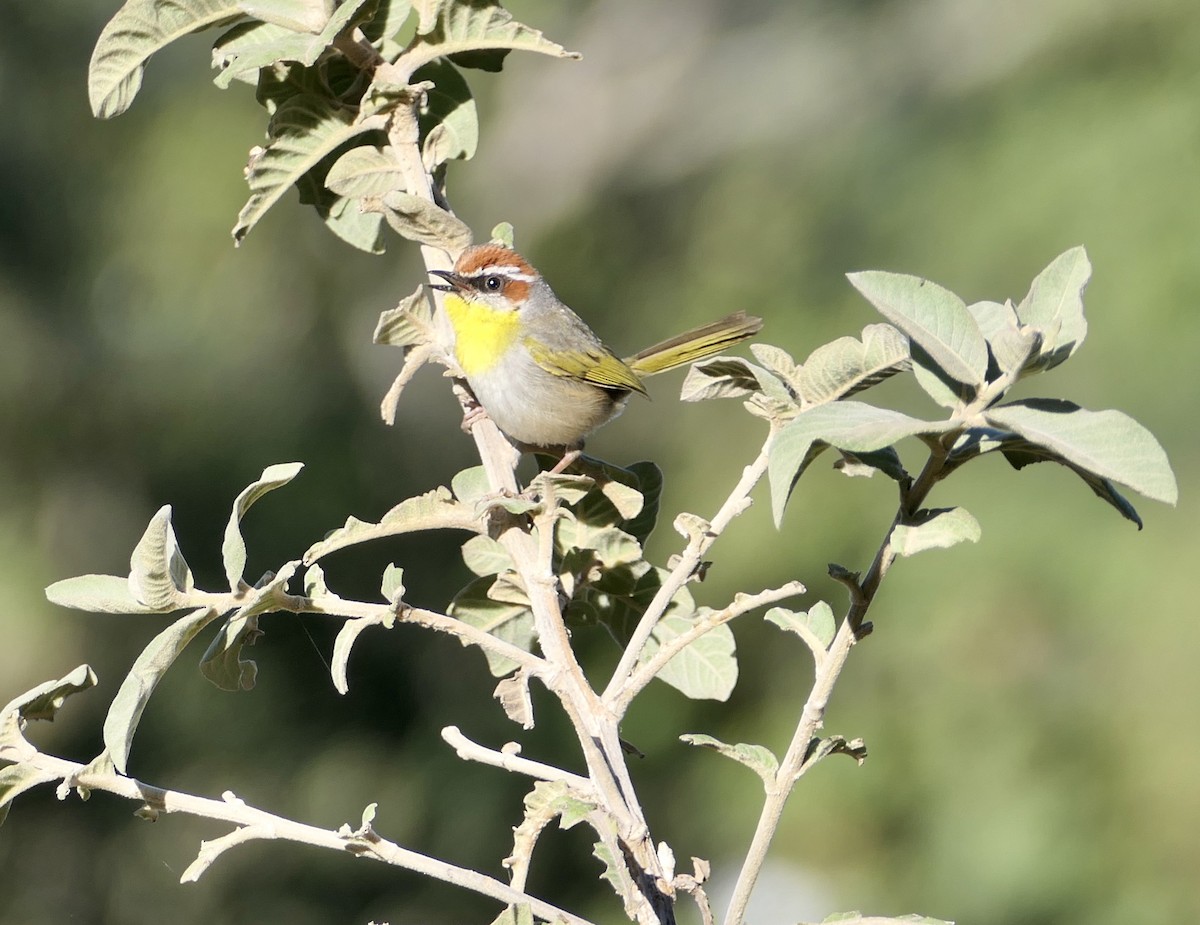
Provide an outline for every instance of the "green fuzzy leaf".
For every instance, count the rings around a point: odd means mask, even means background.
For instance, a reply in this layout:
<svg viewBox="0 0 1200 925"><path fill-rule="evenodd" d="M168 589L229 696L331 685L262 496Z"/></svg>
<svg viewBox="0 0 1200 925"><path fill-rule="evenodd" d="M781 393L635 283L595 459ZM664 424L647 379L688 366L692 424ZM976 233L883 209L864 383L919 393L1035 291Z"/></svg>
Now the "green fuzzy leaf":
<svg viewBox="0 0 1200 925"><path fill-rule="evenodd" d="M217 86L225 88L235 79L257 84L258 69L286 61L311 66L333 44L337 36L368 18L363 12L364 6L374 7L375 0L345 0L328 16L323 0L302 0L304 9L292 9L295 0L287 0L287 8L277 0L256 0L252 8L248 0L243 0L242 7L259 21L239 24L219 38L213 47L212 64L219 72L215 79Z"/></svg>
<svg viewBox="0 0 1200 925"><path fill-rule="evenodd" d="M1026 367L1037 370L1050 369L1069 358L1082 345L1087 333L1087 324L1084 314L1082 297L1091 275L1091 266L1084 247L1077 246L1060 255L1034 279L1029 292L1015 310L1019 321L1033 328L1042 335L1043 340L1034 359Z"/></svg>
<svg viewBox="0 0 1200 925"><path fill-rule="evenodd" d="M976 320L987 341L998 372L1007 374L1025 368L1031 357L1036 355L1042 343L1042 336L1035 328L1022 325L1011 302L1000 303L984 301L973 304L967 307Z"/></svg>
<svg viewBox="0 0 1200 925"><path fill-rule="evenodd" d="M268 493L287 484L296 477L303 468L303 463L289 463L269 466L264 469L259 479L247 486L237 497L225 529L222 553L226 576L230 590L236 592L242 583L246 559L246 546L240 530L240 522L251 506Z"/></svg>
<svg viewBox="0 0 1200 925"><path fill-rule="evenodd" d="M467 540L461 551L464 562L475 575L482 577L499 574L515 568L512 558L499 542L486 535L477 535Z"/></svg>
<svg viewBox="0 0 1200 925"><path fill-rule="evenodd" d="M57 776L52 770L36 767L26 763L19 763L0 767L0 825L7 817L9 808L13 800L22 793L39 785L57 780Z"/></svg>
<svg viewBox="0 0 1200 925"><path fill-rule="evenodd" d="M364 200L364 208L380 212L391 228L403 237L421 244L432 246L451 253L458 253L471 244L472 234L468 226L455 216L426 199L401 190L392 190L379 197L372 197Z"/></svg>
<svg viewBox="0 0 1200 925"><path fill-rule="evenodd" d="M742 398L763 390L757 370L763 375L771 375L742 358L721 356L696 363L690 367L681 388L680 401L693 402L718 398Z"/></svg>
<svg viewBox="0 0 1200 925"><path fill-rule="evenodd" d="M899 555L908 556L933 548L947 548L964 541L977 542L981 535L981 528L977 520L963 508L950 508L923 510L916 513L912 523L896 525L890 537L892 549Z"/></svg>
<svg viewBox="0 0 1200 925"><path fill-rule="evenodd" d="M127 773L127 761L133 738L145 708L158 683L183 650L199 632L217 617L218 613L208 608L202 608L188 613L157 634L138 656L114 697L103 723L103 738L107 752L116 770L123 775Z"/></svg>
<svg viewBox="0 0 1200 925"><path fill-rule="evenodd" d="M761 778L765 787L774 787L779 765L778 760L771 750L763 746L743 743L731 745L710 736L701 734L684 734L679 737L684 743L711 749L750 768Z"/></svg>
<svg viewBox="0 0 1200 925"><path fill-rule="evenodd" d="M10 744L15 741L12 736L19 733L19 722L23 720L40 720L53 721L67 698L95 686L98 680L90 666L85 664L79 666L61 679L45 682L19 695L8 702L0 712L0 723L4 724L0 732L0 744Z"/></svg>
<svg viewBox="0 0 1200 925"><path fill-rule="evenodd" d="M96 613L132 614L160 612L157 608L148 606L136 600L131 593L129 579L116 576L90 574L66 579L53 583L44 590L49 601L58 605Z"/></svg>
<svg viewBox="0 0 1200 925"><path fill-rule="evenodd" d="M378 147L364 145L352 148L337 159L325 177L325 184L327 188L340 196L359 198L371 196L381 196L388 191L403 187L403 173L392 146Z"/></svg>
<svg viewBox="0 0 1200 925"><path fill-rule="evenodd" d="M88 75L88 93L93 114L98 118L110 119L126 111L140 90L146 61L156 52L182 36L236 20L244 14L240 4L231 0L188 0L184 2L165 2L161 0L128 0L101 31L91 58Z"/></svg>
<svg viewBox="0 0 1200 925"><path fill-rule="evenodd" d="M533 615L528 605L495 599L488 594L497 580L492 575L476 579L456 595L446 611L449 615L515 645L525 651L532 651L535 640ZM516 663L489 650L483 650L491 673L496 677L503 677L510 674L518 667Z"/></svg>
<svg viewBox="0 0 1200 925"><path fill-rule="evenodd" d="M908 367L910 362L908 340L893 326L886 324L873 324L864 328L861 341L850 336L842 337L813 351L793 377L797 393L809 404L819 404L855 394L881 382Z"/></svg>
<svg viewBox="0 0 1200 925"><path fill-rule="evenodd" d="M990 409L985 417L992 425L1012 432L1098 477L1123 484L1151 499L1174 505L1178 495L1176 481L1165 453L1152 434L1130 417L1116 410L1088 411L1068 401L1031 398Z"/></svg>
<svg viewBox="0 0 1200 925"><path fill-rule="evenodd" d="M477 533L485 533L485 528L472 507L454 500L448 488L440 487L422 495L403 501L391 510L377 523L365 522L350 516L344 526L330 533L305 553L304 564L309 565L332 552L354 545L376 539L431 529L459 529Z"/></svg>
<svg viewBox="0 0 1200 925"><path fill-rule="evenodd" d="M422 157L426 169L431 172L445 162L454 159L468 160L474 156L478 145L479 129L476 105L468 85L456 67L447 60L441 59L421 68L413 77L414 81L430 81L434 87L426 92L425 105L420 115L420 133L422 140Z"/></svg>
<svg viewBox="0 0 1200 925"><path fill-rule="evenodd" d="M637 479L637 491L641 504L640 510L622 524L622 529L634 537L643 546L653 531L657 521L664 482L662 470L654 463L649 461L639 461L626 468Z"/></svg>
<svg viewBox="0 0 1200 925"><path fill-rule="evenodd" d="M419 286L413 293L401 300L397 307L382 312L373 335L373 343L392 346L411 346L433 342L435 335L433 316L433 309L424 286Z"/></svg>
<svg viewBox="0 0 1200 925"><path fill-rule="evenodd" d="M232 232L235 242L240 244L246 235L291 186L295 184L326 157L360 134L380 128L384 124L382 115L355 120L351 112L333 106L329 100L317 95L304 94L289 98L279 105L271 120L268 131L270 140L265 148L253 151L246 170L251 196L241 211Z"/></svg>
<svg viewBox="0 0 1200 925"><path fill-rule="evenodd" d="M800 413L779 431L769 450L768 473L772 497L772 507L776 525L781 522L782 514L795 481L823 445L856 452L875 452L905 437L938 432L943 425L919 420L900 413L853 401L840 401L811 408Z"/></svg>
<svg viewBox="0 0 1200 925"><path fill-rule="evenodd" d="M380 625L378 620L368 617L347 619L337 634L330 664L331 679L338 693L344 695L348 693L348 660L354 644L361 633L370 626Z"/></svg>
<svg viewBox="0 0 1200 925"><path fill-rule="evenodd" d="M470 3L445 3L437 5L435 22L432 9L423 5L417 5L420 16L417 38L395 63L398 81L406 83L417 70L439 58L456 56L460 64L496 69L504 54L511 50L525 50L563 58L576 58L580 56L545 38L543 34L516 21L497 3L476 0Z"/></svg>
<svg viewBox="0 0 1200 925"><path fill-rule="evenodd" d="M403 584L403 569L390 562L384 570L381 583L381 594L389 603L395 605L400 603L406 590Z"/></svg>
<svg viewBox="0 0 1200 925"><path fill-rule="evenodd" d="M983 385L988 363L987 346L979 327L961 299L941 286L919 277L876 271L847 274L849 280L883 315L915 344L923 348L940 370L957 382L973 387Z"/></svg>
<svg viewBox="0 0 1200 925"><path fill-rule="evenodd" d="M240 7L249 15L256 19L296 32L314 34L319 33L330 19L329 10L332 6L324 0L239 0ZM350 0L343 5L353 7L360 6L362 1Z"/></svg>
<svg viewBox="0 0 1200 925"><path fill-rule="evenodd" d="M186 594L193 590L192 574L179 548L171 521L171 509L168 505L160 508L151 521L132 554L129 588L135 600L157 612L168 612L182 606L181 601Z"/></svg>
<svg viewBox="0 0 1200 925"><path fill-rule="evenodd" d="M794 633L801 637L818 658L824 655L834 638L836 631L836 620L829 604L820 600L807 611L794 611L779 607L770 608L765 615L765 619L786 631Z"/></svg>
<svg viewBox="0 0 1200 925"><path fill-rule="evenodd" d="M720 625L695 640L674 657L658 672L657 677L692 699L727 700L736 685L738 674L734 637L729 625ZM705 615L705 611L694 613L681 612L672 606L656 625L640 659L643 663L651 658L661 646L686 632Z"/></svg>

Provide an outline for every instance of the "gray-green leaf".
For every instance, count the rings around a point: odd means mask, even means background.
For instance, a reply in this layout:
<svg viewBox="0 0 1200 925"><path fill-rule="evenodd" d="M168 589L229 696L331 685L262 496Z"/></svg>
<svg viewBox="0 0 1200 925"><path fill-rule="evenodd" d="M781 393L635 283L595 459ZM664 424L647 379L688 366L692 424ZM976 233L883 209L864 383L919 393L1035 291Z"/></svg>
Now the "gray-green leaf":
<svg viewBox="0 0 1200 925"><path fill-rule="evenodd" d="M892 548L898 555L909 556L933 548L947 548L964 541L977 542L981 535L981 528L977 520L965 508L932 509L919 511L910 524L899 524L893 529L890 540Z"/></svg>
<svg viewBox="0 0 1200 925"><path fill-rule="evenodd" d="M91 58L88 76L89 99L94 116L104 119L113 118L127 110L140 89L146 61L156 52L182 36L240 18L243 14L239 4L233 0L194 0L166 3L161 0L128 0L101 31Z"/></svg>
<svg viewBox="0 0 1200 925"><path fill-rule="evenodd" d="M246 560L246 546L240 530L240 522L250 507L266 494L289 483L303 468L303 463L289 463L269 466L264 469L259 479L247 486L237 497L225 529L222 553L226 576L231 591L236 592L242 581Z"/></svg>
<svg viewBox="0 0 1200 925"><path fill-rule="evenodd" d="M161 507L151 521L131 557L131 570L128 581L130 593L139 602L157 612L168 612L182 606L182 598L193 589L192 574L179 548L171 521L171 509L169 505Z"/></svg>
<svg viewBox="0 0 1200 925"><path fill-rule="evenodd" d="M1023 324L1031 326L1043 335L1044 339L1034 360L1026 366L1035 369L1050 369L1069 358L1081 345L1087 335L1087 323L1084 316L1082 296L1091 275L1091 266L1084 247L1077 246L1060 255L1034 279L1029 292L1016 309L1017 316Z"/></svg>
<svg viewBox="0 0 1200 925"><path fill-rule="evenodd" d="M738 674L734 637L729 625L720 625L696 639L675 656L658 672L657 677L692 699L704 699L727 700L736 685ZM656 625L642 653L641 662L649 660L661 646L688 631L704 614L703 610L693 613L672 613L670 609Z"/></svg>
<svg viewBox="0 0 1200 925"><path fill-rule="evenodd" d="M731 745L705 734L684 734L679 737L681 741L691 745L709 748L750 768L763 780L765 786L770 787L775 785L775 778L778 771L778 760L771 750L764 746L742 743Z"/></svg>
<svg viewBox="0 0 1200 925"><path fill-rule="evenodd" d="M987 346L979 327L961 299L950 291L932 282L913 276L875 271L848 274L849 280L883 315L915 344L920 345L944 373L956 381L977 388L985 381L988 357Z"/></svg>
<svg viewBox="0 0 1200 925"><path fill-rule="evenodd" d="M1045 448L1097 476L1123 484L1151 499L1174 504L1178 494L1175 478L1165 453L1152 434L1130 417L1116 410L1088 411L1068 401L1044 399L1029 399L993 408L986 413L987 420L994 426L1016 433L1031 443Z"/></svg>

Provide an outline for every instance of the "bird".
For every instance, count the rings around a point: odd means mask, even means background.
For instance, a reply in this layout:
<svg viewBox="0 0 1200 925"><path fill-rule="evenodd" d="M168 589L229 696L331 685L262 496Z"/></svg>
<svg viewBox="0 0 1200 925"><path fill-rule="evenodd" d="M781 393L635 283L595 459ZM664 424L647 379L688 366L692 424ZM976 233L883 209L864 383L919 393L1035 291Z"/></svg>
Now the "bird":
<svg viewBox="0 0 1200 925"><path fill-rule="evenodd" d="M622 412L631 394L648 395L642 378L708 357L759 332L763 319L739 312L656 344L623 359L614 354L575 312L560 300L544 277L524 258L508 246L494 242L468 247L459 255L452 270L431 270L445 283L433 286L443 292L444 308L454 334L453 355L479 405L501 431L524 450L564 454L554 470L561 471L580 455L586 437Z"/></svg>

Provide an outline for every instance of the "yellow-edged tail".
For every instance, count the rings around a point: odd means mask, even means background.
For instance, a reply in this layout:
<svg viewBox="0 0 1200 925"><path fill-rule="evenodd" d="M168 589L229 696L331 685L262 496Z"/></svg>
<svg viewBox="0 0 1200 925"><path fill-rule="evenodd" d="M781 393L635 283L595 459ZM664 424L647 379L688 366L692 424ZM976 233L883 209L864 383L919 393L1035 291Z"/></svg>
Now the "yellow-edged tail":
<svg viewBox="0 0 1200 925"><path fill-rule="evenodd" d="M752 336L760 331L763 325L763 319L737 312L715 322L696 328L647 348L623 361L638 374L644 376L666 371L711 356Z"/></svg>

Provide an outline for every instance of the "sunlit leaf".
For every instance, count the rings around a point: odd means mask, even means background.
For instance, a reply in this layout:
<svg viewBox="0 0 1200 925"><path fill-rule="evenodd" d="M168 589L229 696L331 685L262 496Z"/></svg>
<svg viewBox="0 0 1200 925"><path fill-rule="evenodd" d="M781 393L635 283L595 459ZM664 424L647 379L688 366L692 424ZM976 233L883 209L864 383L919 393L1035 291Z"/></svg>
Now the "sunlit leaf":
<svg viewBox="0 0 1200 925"><path fill-rule="evenodd" d="M913 276L875 271L848 274L849 280L883 315L915 344L921 347L944 373L957 382L976 387L984 383L988 360L987 345L975 321L960 298L948 290L932 282Z"/></svg>
<svg viewBox="0 0 1200 925"><path fill-rule="evenodd" d="M364 200L364 208L380 212L393 230L404 237L422 244L433 246L455 255L471 243L472 234L468 226L454 215L430 201L402 190L392 190L379 197L369 197Z"/></svg>
<svg viewBox="0 0 1200 925"><path fill-rule="evenodd" d="M157 685L182 651L200 631L219 615L209 608L201 608L181 617L153 638L138 656L114 697L103 723L103 738L107 752L117 771L126 774L128 756L135 733L145 708Z"/></svg>
<svg viewBox="0 0 1200 925"><path fill-rule="evenodd" d="M61 606L98 613L130 614L159 612L157 608L151 607L136 600L132 595L128 579L116 576L90 574L61 580L44 589L48 600Z"/></svg>
<svg viewBox="0 0 1200 925"><path fill-rule="evenodd" d="M182 606L182 597L193 589L192 574L179 548L171 521L171 509L169 505L161 507L151 521L131 557L131 570L128 581L130 593L136 600L158 612L168 612Z"/></svg>
<svg viewBox="0 0 1200 925"><path fill-rule="evenodd" d="M486 576L474 580L456 596L447 609L449 615L508 642L525 651L532 651L535 639L533 615L528 606L494 599L488 594L496 579L492 576ZM497 677L504 677L517 669L518 665L510 659L499 655L490 650L484 649L490 672Z"/></svg>
<svg viewBox="0 0 1200 925"><path fill-rule="evenodd" d="M893 326L886 324L873 324L864 328L861 341L850 336L842 337L813 351L795 375L796 389L807 403L817 404L853 395L883 381L909 365L909 341Z"/></svg>
<svg viewBox="0 0 1200 925"><path fill-rule="evenodd" d="M237 591L242 581L246 560L246 546L240 530L240 522L251 506L268 493L287 484L297 476L303 467L303 463L274 464L265 468L259 478L244 489L237 497L225 529L222 553L226 576L231 591Z"/></svg>
<svg viewBox="0 0 1200 925"><path fill-rule="evenodd" d="M731 745L705 734L684 734L679 737L681 741L694 746L699 746L711 749L726 757L738 762L753 770L762 780L767 787L775 787L779 763L772 751L764 746L742 743Z"/></svg>
<svg viewBox="0 0 1200 925"><path fill-rule="evenodd" d="M976 519L964 508L950 508L923 510L918 512L909 524L900 524L893 528L890 539L893 551L902 556L910 556L932 548L947 548L964 541L977 542L981 535L981 527Z"/></svg>
<svg viewBox="0 0 1200 925"><path fill-rule="evenodd" d="M824 654L834 639L836 630L836 622L832 609L829 604L823 601L819 601L807 611L794 611L780 607L770 608L764 616L766 620L789 632L795 633L801 637L819 659Z"/></svg>
<svg viewBox="0 0 1200 925"><path fill-rule="evenodd" d="M342 196L353 198L360 198L368 196L380 196L388 191L403 187L403 175L401 166L390 146L381 148L363 145L351 149L340 156L330 169L325 178L325 185L332 191Z"/></svg>
<svg viewBox="0 0 1200 925"><path fill-rule="evenodd" d="M458 62L497 70L504 54L511 50L525 50L563 58L579 58L577 53L567 51L561 46L545 38L543 34L514 20L498 3L483 2L439 4L436 14L436 21L430 24L432 9L418 4L420 16L417 39L396 62L395 82L407 83L416 70L439 58L458 56ZM482 54L486 57L463 57Z"/></svg>
<svg viewBox="0 0 1200 925"><path fill-rule="evenodd" d="M674 657L658 672L657 677L692 699L704 699L727 700L736 685L738 674L734 637L729 625L719 625L695 640ZM661 646L688 631L704 614L703 610L692 615L669 610L656 625L642 655L641 662L649 660Z"/></svg>
<svg viewBox="0 0 1200 925"><path fill-rule="evenodd" d="M266 147L252 152L246 171L251 196L241 211L233 230L234 241L239 243L284 193L325 157L356 136L383 126L383 116L376 116L357 121L351 112L336 107L325 97L307 94L292 97L283 102L273 115L268 130L269 141Z"/></svg>
<svg viewBox="0 0 1200 925"><path fill-rule="evenodd" d="M240 5L232 0L184 0L128 0L101 31L92 55L88 76L88 91L93 115L103 119L113 118L127 110L140 89L146 62L151 55L182 36L237 19L243 15Z"/></svg>
<svg viewBox="0 0 1200 925"><path fill-rule="evenodd" d="M987 421L997 427L1014 432L1034 444L1045 448L1099 477L1123 484L1151 499L1174 504L1178 493L1175 478L1163 449L1151 433L1130 417L1117 410L1088 411L1068 401L1044 399L1030 399L996 407L986 413Z"/></svg>
<svg viewBox="0 0 1200 925"><path fill-rule="evenodd" d="M454 500L448 488L440 487L422 495L403 501L391 510L377 523L366 522L350 516L344 526L333 531L322 540L316 543L305 553L304 562L310 564L336 550L375 539L431 529L458 529L477 533L486 532L483 523L476 515L473 507Z"/></svg>
<svg viewBox="0 0 1200 925"><path fill-rule="evenodd" d="M397 307L382 312L373 335L373 343L394 346L411 346L432 341L435 336L433 324L433 311L425 286L419 286L413 293L401 300Z"/></svg>
<svg viewBox="0 0 1200 925"><path fill-rule="evenodd" d="M1077 246L1060 255L1035 278L1027 295L1016 308L1016 314L1021 322L1034 328L1042 334L1044 339L1034 361L1027 365L1035 369L1050 369L1069 358L1081 345L1087 335L1087 324L1084 314L1082 296L1090 278L1092 268L1084 248Z"/></svg>

